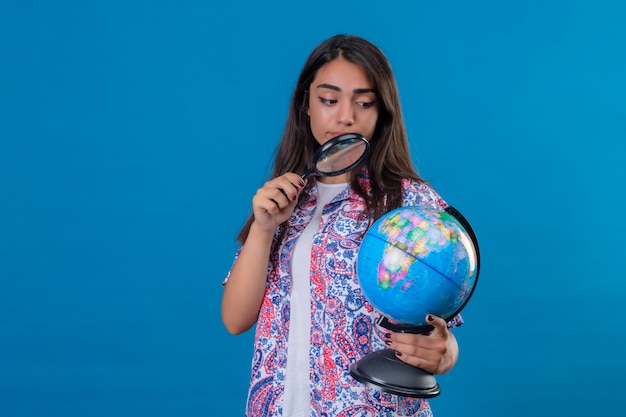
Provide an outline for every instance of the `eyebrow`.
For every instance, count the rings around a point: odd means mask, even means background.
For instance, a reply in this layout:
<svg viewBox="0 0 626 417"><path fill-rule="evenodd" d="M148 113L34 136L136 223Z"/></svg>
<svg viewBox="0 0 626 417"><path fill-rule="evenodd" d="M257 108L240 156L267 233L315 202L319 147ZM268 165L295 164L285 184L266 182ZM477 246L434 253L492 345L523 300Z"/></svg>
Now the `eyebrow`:
<svg viewBox="0 0 626 417"><path fill-rule="evenodd" d="M324 88L340 92L342 91L340 87L330 84L323 83L319 85L315 88ZM358 88L353 90L353 93L357 94L370 93L376 93L376 90L372 88Z"/></svg>

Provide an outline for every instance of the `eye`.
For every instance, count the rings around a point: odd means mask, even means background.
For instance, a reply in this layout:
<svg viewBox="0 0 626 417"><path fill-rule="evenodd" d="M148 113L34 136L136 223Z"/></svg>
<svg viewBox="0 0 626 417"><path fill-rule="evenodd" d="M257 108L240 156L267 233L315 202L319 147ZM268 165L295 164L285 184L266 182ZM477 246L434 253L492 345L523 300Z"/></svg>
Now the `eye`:
<svg viewBox="0 0 626 417"><path fill-rule="evenodd" d="M320 102L323 104L328 105L332 105L337 103L339 101L335 99L323 98L325 97L319 97Z"/></svg>
<svg viewBox="0 0 626 417"><path fill-rule="evenodd" d="M366 109L373 107L375 105L375 101L360 101L356 103L359 107Z"/></svg>

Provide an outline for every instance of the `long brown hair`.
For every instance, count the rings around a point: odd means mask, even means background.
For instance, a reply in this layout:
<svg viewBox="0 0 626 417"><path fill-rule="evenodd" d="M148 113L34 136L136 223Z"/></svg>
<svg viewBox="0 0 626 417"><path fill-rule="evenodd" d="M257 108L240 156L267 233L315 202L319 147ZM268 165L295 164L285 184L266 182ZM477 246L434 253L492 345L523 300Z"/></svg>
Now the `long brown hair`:
<svg viewBox="0 0 626 417"><path fill-rule="evenodd" d="M379 114L373 138L369 138L371 149L364 162L368 169L371 183L371 194L367 194L358 183L357 176L352 177L351 186L366 202L367 209L372 215L372 221L378 218L388 211L400 206L402 201L402 179L407 178L422 181L414 167L410 156L408 142L402 114L396 81L387 58L379 48L370 42L360 37L352 35L336 35L319 44L309 56L302 69L292 94L285 128L276 152L271 179L286 172L304 172L315 151L319 145L312 134L307 113L309 88L320 68L324 65L340 56L364 69L373 82L379 105ZM239 243L245 242L253 219L251 214L238 236ZM303 199L314 182L310 181L299 197Z"/></svg>

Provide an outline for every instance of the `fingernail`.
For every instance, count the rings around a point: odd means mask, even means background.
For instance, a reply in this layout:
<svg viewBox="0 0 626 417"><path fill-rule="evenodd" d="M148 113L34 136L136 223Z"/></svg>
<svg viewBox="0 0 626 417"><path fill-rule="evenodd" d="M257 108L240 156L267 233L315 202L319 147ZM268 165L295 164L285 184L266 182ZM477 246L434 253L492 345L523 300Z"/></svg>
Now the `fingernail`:
<svg viewBox="0 0 626 417"><path fill-rule="evenodd" d="M390 339L391 335L391 333L385 333L384 336L386 339Z"/></svg>
<svg viewBox="0 0 626 417"><path fill-rule="evenodd" d="M434 317L432 315L428 315L427 319L429 322L433 322L434 321Z"/></svg>
<svg viewBox="0 0 626 417"><path fill-rule="evenodd" d="M399 357L402 356L402 353L398 351L395 351L395 355Z"/></svg>
<svg viewBox="0 0 626 417"><path fill-rule="evenodd" d="M300 179L299 182L300 187L304 187L306 183L305 182L303 179Z"/></svg>
<svg viewBox="0 0 626 417"><path fill-rule="evenodd" d="M392 341L390 340L385 340L385 344L387 345L391 345Z"/></svg>

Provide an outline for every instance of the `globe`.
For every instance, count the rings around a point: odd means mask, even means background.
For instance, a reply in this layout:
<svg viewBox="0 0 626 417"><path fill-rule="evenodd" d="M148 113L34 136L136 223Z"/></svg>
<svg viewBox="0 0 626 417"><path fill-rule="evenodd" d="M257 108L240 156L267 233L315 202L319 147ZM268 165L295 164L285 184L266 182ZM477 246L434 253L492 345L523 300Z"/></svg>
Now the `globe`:
<svg viewBox="0 0 626 417"><path fill-rule="evenodd" d="M383 316L378 324L390 330L417 333L427 333L434 328L426 323L426 315L433 314L449 321L463 309L474 291L479 271L480 258L477 238L471 226L459 211L449 205L444 211L420 206L408 206L391 210L374 222L363 238L356 264L358 279L364 295ZM422 398L429 398L439 395L440 389L434 374L401 361L392 349L388 348L369 353L350 365L350 374L357 380L369 386L392 394Z"/></svg>
<svg viewBox="0 0 626 417"><path fill-rule="evenodd" d="M473 237L462 224L462 216L455 216L449 212L421 206L406 206L389 211L375 222L364 236L357 261L357 275L362 291L371 304L390 321L411 326L424 326L426 315L431 314L450 320L461 310L472 294L477 279L478 255Z"/></svg>

